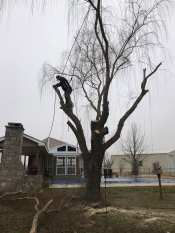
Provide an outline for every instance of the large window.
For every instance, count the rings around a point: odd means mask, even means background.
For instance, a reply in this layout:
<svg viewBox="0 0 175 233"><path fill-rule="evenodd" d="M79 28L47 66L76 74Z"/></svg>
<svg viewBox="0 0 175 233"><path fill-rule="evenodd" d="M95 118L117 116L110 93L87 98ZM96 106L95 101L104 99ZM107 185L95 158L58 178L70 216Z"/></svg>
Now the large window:
<svg viewBox="0 0 175 233"><path fill-rule="evenodd" d="M76 151L76 148L69 146L68 147L68 151Z"/></svg>
<svg viewBox="0 0 175 233"><path fill-rule="evenodd" d="M58 147L57 150L58 151L76 151L76 148L71 146L60 146L62 147Z"/></svg>
<svg viewBox="0 0 175 233"><path fill-rule="evenodd" d="M75 175L76 173L76 157L74 156L58 156L57 159L57 175L61 175L65 174L64 175L68 174L71 175Z"/></svg>
<svg viewBox="0 0 175 233"><path fill-rule="evenodd" d="M75 174L76 160L76 158L74 157L67 157L67 174Z"/></svg>
<svg viewBox="0 0 175 233"><path fill-rule="evenodd" d="M66 157L57 157L57 173L58 175L65 174L66 174L66 169L65 171L66 167Z"/></svg>
<svg viewBox="0 0 175 233"><path fill-rule="evenodd" d="M66 151L66 146L62 146L62 147L57 148L57 151Z"/></svg>

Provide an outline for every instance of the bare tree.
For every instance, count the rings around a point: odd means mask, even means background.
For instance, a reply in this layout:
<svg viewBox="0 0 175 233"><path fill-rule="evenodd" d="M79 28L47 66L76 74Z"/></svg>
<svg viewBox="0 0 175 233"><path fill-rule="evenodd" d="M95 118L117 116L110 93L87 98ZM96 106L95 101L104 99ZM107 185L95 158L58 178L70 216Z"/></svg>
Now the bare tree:
<svg viewBox="0 0 175 233"><path fill-rule="evenodd" d="M160 38L166 30L164 18L165 14L171 6L170 1L166 0L153 1L144 1L140 0L123 2L117 0L112 8L106 1L102 6L102 0L71 0L69 15L73 12L76 18L81 17L77 21L82 23L75 39L76 43L72 52L68 54L67 64L64 68L58 67L54 68L48 63L44 64L41 75L42 77L40 81L41 85L53 80L55 73L73 77L73 83L74 91L77 90L77 95L84 96L81 103L89 106L93 112L90 125L91 131L91 143L89 149L83 127L79 116L66 107L59 89L55 89L60 101L61 108L69 118L68 124L77 138L80 147L83 155L84 164L86 176L86 188L85 195L86 199L93 201L101 199L100 191L101 173L102 164L105 153L105 151L119 139L125 122L128 118L135 110L144 97L148 92L147 83L151 76L157 72L162 63L155 65L150 61L153 56L152 52L161 47ZM109 93L115 95L111 92L111 85L121 81L121 76L128 75L130 80L132 76L131 71L137 72L138 69L137 75L133 75L134 81L140 80L140 91L137 92L139 86L134 85L135 98L132 97L126 112L121 116L118 122L113 129L114 133L108 140L104 142L104 137L109 131L106 124L110 117L109 112ZM142 79L139 78L139 68L143 68ZM142 67L147 67L149 71ZM86 16L83 12L87 12ZM113 114L115 115L118 109Z"/></svg>
<svg viewBox="0 0 175 233"><path fill-rule="evenodd" d="M151 155L147 153L148 147L144 134L141 134L141 132L138 127L134 122L131 126L131 129L128 131L126 139L121 141L121 150L122 152L121 159L125 162L130 164L132 168L132 175L133 173L136 177L138 175L139 171L139 162L141 162L141 163L147 159L147 158Z"/></svg>
<svg viewBox="0 0 175 233"><path fill-rule="evenodd" d="M125 161L121 158L120 158L118 162L119 169L120 175L121 175L125 167L127 162Z"/></svg>
<svg viewBox="0 0 175 233"><path fill-rule="evenodd" d="M91 132L90 141L90 148L88 148L87 140L78 112L76 114L66 107L59 89L54 88L60 101L61 109L69 118L67 123L71 128L77 139L83 155L86 176L86 186L85 197L90 200L95 201L101 198L100 191L101 173L102 163L106 150L118 140L124 125L129 116L133 113L143 98L148 92L147 83L151 76L156 73L161 65L160 61L156 64L154 53L157 48L163 48L160 40L166 33L165 16L169 15L172 5L170 0L144 0L115 1L115 3L111 0L107 1L97 0L69 0L69 23L76 22L79 29L75 39L76 43L73 49L67 56L63 67L53 67L47 63L43 66L40 83L41 89L54 80L54 75L59 74L73 77L74 92L81 96L86 97L82 101L82 105L88 105L93 112L90 125ZM109 131L106 125L112 113L112 109L109 110L111 98L109 97L116 94L110 90L113 83L115 87L124 75L128 75L128 80L134 79L135 85L129 85L128 91L133 87L134 99L132 95L128 107L120 117L115 126L113 125L113 134L108 140L104 142L104 137ZM0 3L0 10L5 7L7 1L3 0ZM116 99L113 109L117 106L118 99ZM139 75L140 69L143 69L143 74ZM32 1L32 7L37 1ZM117 115L117 109L112 114Z"/></svg>
<svg viewBox="0 0 175 233"><path fill-rule="evenodd" d="M113 158L107 153L105 153L103 161L103 168L111 169L113 164L114 164L114 162L115 158Z"/></svg>

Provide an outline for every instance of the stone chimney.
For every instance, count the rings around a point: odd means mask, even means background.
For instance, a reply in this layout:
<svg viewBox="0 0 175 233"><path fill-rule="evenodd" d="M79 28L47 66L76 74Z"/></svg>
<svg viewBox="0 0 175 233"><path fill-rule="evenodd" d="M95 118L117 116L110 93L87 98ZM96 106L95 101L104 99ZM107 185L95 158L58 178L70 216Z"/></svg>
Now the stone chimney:
<svg viewBox="0 0 175 233"><path fill-rule="evenodd" d="M20 123L8 123L8 126L6 126L6 130L4 144L2 159L2 162L7 163L14 163L21 162L22 145L23 139L23 135L24 129L22 124Z"/></svg>
<svg viewBox="0 0 175 233"><path fill-rule="evenodd" d="M3 152L0 165L0 190L6 190L4 191L11 190L15 190L19 189L22 185L23 179L26 173L26 172L21 161L22 146L24 129L22 124L20 123L8 123L8 126L6 126L5 138L4 143Z"/></svg>

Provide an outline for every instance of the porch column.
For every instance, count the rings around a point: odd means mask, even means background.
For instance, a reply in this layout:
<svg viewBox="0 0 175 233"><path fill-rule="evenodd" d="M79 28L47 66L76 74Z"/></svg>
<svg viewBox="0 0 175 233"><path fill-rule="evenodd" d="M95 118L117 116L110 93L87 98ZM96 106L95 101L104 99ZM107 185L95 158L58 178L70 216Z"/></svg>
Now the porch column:
<svg viewBox="0 0 175 233"><path fill-rule="evenodd" d="M24 168L26 168L26 155L24 155Z"/></svg>

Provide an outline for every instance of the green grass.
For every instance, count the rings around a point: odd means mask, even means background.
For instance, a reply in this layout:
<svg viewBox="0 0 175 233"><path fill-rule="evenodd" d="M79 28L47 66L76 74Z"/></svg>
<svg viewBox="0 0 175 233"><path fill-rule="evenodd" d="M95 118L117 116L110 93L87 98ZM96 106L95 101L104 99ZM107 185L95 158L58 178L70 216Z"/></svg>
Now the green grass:
<svg viewBox="0 0 175 233"><path fill-rule="evenodd" d="M63 199L69 194L70 194L63 203L67 202L74 194L74 198L59 212L51 212L43 215L39 218L38 227L38 233L64 233L84 233L88 232L97 233L97 232L106 233L167 233L165 232L175 233L175 186L162 186L163 200L160 200L159 187L115 187L106 189L106 204L105 201L105 189L101 187L101 191L103 202L94 205L86 203L83 198L83 188L77 189L44 189L44 192L36 195L40 202L39 208L41 209L50 199L54 199L48 210L58 209ZM18 194L20 195L7 196L0 200L0 232L5 233L29 233L32 223L33 217L36 212L34 208L35 202L34 200L19 200L19 198L29 195L30 194ZM106 215L106 207L108 212Z"/></svg>

